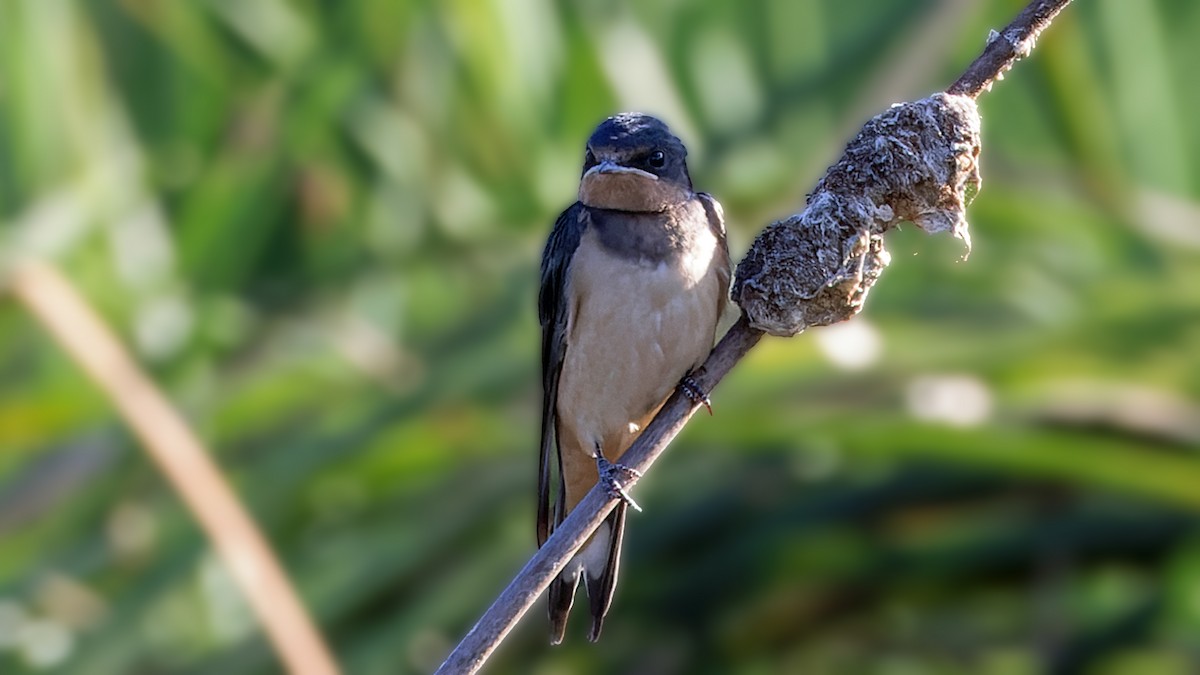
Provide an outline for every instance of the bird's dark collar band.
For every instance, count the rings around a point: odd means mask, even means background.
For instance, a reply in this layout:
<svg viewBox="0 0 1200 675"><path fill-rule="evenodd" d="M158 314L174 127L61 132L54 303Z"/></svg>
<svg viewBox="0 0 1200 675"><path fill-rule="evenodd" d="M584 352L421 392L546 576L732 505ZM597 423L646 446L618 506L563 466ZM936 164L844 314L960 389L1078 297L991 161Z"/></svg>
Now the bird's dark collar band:
<svg viewBox="0 0 1200 675"><path fill-rule="evenodd" d="M592 208L585 209L588 229L606 251L623 259L654 263L674 260L684 253L694 239L694 229L708 224L698 219L696 209L685 205L658 212L637 212Z"/></svg>

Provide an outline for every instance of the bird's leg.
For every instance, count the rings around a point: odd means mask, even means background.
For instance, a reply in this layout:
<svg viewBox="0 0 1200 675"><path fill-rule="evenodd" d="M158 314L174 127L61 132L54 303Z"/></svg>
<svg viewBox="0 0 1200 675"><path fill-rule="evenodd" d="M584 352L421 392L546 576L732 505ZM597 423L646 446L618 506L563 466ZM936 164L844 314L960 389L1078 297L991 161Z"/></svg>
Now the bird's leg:
<svg viewBox="0 0 1200 675"><path fill-rule="evenodd" d="M690 373L682 378L679 385L684 394L691 400L693 404L701 404L706 408L710 416L713 414L710 398L693 378Z"/></svg>
<svg viewBox="0 0 1200 675"><path fill-rule="evenodd" d="M595 456L600 480L607 488L610 496L618 498L638 512L642 511L641 507L634 501L625 488L626 481L635 480L642 478L642 473L623 464L611 462L605 458L601 449L597 443Z"/></svg>

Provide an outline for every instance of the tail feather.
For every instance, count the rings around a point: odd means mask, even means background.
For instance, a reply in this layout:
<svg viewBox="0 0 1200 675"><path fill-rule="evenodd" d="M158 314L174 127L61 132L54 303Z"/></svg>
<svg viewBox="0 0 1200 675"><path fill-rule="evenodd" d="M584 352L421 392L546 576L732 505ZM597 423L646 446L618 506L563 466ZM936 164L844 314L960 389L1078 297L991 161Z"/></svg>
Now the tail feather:
<svg viewBox="0 0 1200 675"><path fill-rule="evenodd" d="M557 578L551 582L548 592L548 608L551 627L551 644L559 644L563 640L569 615L580 578L584 578L584 586L588 596L592 624L588 639L594 642L599 638L603 623L612 601L618 574L621 542L624 529L627 505L620 502L593 536Z"/></svg>
<svg viewBox="0 0 1200 675"><path fill-rule="evenodd" d="M551 644L560 644L564 637L567 622L574 598L579 578L578 569L569 568L551 582L548 592L548 607L551 626Z"/></svg>
<svg viewBox="0 0 1200 675"><path fill-rule="evenodd" d="M600 636L604 620L612 601L619 570L619 561L625 523L627 506L626 502L619 502L607 519L604 527L608 528L607 552L599 569L585 566L585 585L588 595L592 623L588 638L591 642L596 642Z"/></svg>

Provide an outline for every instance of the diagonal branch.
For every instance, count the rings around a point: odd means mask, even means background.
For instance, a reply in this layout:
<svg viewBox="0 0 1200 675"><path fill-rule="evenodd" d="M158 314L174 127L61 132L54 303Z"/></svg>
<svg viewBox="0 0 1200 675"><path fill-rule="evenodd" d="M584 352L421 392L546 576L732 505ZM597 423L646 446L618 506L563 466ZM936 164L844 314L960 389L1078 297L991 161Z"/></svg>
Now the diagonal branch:
<svg viewBox="0 0 1200 675"><path fill-rule="evenodd" d="M867 293L889 261L881 235L901 221L910 221L930 232L949 230L969 243L964 212L971 190L978 186L978 117L973 100L1018 59L1029 54L1037 36L1070 0L1034 0L1000 33L993 33L984 51L945 93L892 108L868 122L810 196L804 212L764 229L739 267L731 294L744 311L693 377L701 389L709 392L765 334L793 335L808 327L843 321L860 311ZM471 675L477 671L617 503L603 486L597 486L576 506L436 671L437 675ZM621 459L622 463L644 474L699 407L677 390Z"/></svg>
<svg viewBox="0 0 1200 675"><path fill-rule="evenodd" d="M530 560L436 672L442 675L475 673L529 608L618 503L604 486L592 489L555 529L552 535ZM620 459L622 464L643 474L665 450L670 442L678 435L699 406L677 390L667 401L639 438ZM759 340L764 333L748 326L745 319L739 319L692 377L695 383L704 391L710 391Z"/></svg>

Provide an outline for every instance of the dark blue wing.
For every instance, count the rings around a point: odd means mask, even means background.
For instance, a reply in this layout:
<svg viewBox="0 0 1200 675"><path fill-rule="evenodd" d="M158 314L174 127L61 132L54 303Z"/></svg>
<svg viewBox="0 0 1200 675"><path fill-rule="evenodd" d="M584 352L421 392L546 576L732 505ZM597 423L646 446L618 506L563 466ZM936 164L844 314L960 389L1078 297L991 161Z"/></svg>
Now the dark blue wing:
<svg viewBox="0 0 1200 675"><path fill-rule="evenodd" d="M541 280L538 305L542 334L543 401L539 461L537 508L537 538L539 547L545 542L553 528L551 506L553 499L550 488L551 472L551 458L558 458L556 431L556 406L559 378L567 347L568 292L567 287L570 263L579 244L584 225L582 204L575 203L559 216L546 244L541 264ZM559 502L562 498L562 476L559 470Z"/></svg>
<svg viewBox="0 0 1200 675"><path fill-rule="evenodd" d="M719 313L723 313L726 305L732 270L724 220L723 209L717 200L708 193L702 192L696 193L705 209L711 230L718 240L717 262L721 288L724 289L720 302Z"/></svg>

